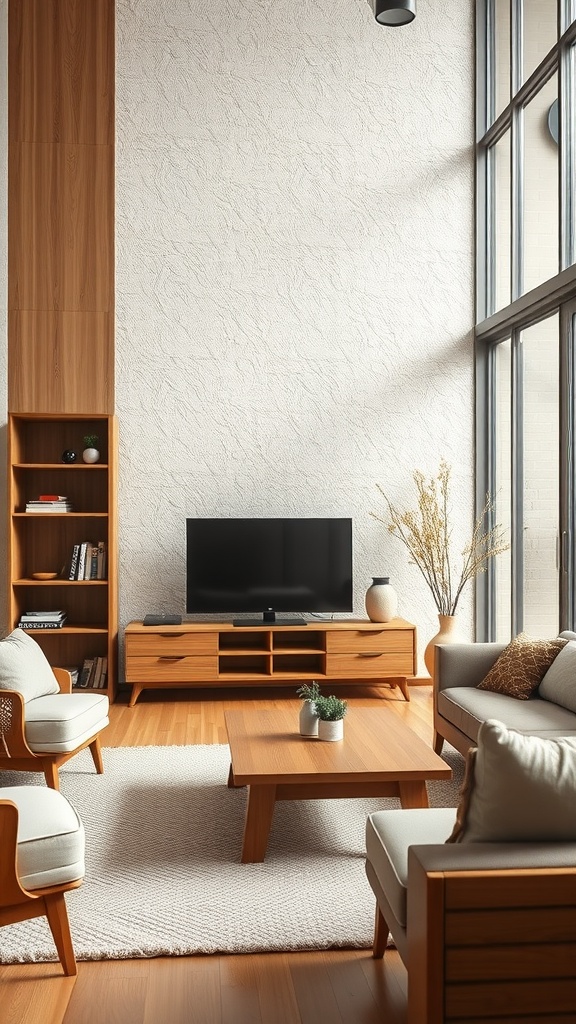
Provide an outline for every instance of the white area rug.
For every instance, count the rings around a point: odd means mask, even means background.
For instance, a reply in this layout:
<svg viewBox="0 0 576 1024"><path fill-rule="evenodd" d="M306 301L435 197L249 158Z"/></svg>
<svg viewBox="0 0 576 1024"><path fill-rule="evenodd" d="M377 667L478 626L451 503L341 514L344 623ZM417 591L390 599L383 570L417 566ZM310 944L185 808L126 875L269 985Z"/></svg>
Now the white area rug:
<svg viewBox="0 0 576 1024"><path fill-rule="evenodd" d="M86 828L87 870L83 886L66 897L77 959L113 959L201 953L315 949L335 947L369 948L372 941L374 898L364 873L364 829L368 812L399 805L397 800L346 800L283 802L276 805L265 863L243 865L239 862L246 797L245 789L228 790L229 747L208 745L103 749L105 774L97 777L88 753L84 751L60 770L61 790L78 810ZM56 960L56 954L45 918L0 928L0 961L4 963ZM427 783L431 806L456 806L464 759L448 746L445 756L453 769L453 780ZM43 776L1 772L0 785L43 784Z"/></svg>

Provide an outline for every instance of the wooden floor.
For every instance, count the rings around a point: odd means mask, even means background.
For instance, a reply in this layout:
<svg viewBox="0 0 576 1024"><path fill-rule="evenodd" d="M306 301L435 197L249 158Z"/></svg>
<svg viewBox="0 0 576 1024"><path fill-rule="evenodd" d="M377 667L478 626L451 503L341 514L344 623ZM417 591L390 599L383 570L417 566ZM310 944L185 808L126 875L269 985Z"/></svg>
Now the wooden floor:
<svg viewBox="0 0 576 1024"><path fill-rule="evenodd" d="M77 978L65 979L58 964L0 966L0 1024L179 1024L392 1024L406 1024L406 973L396 951L390 950L383 961L374 961L369 950L198 956L126 961L80 962ZM299 704L291 689L258 690L146 691L131 710L124 694L111 708L111 723L103 736L104 746L124 746L226 743L224 711L250 703L261 708L293 704L296 715ZM421 736L431 743L432 731L431 687L411 687L411 703L404 702L399 690L338 687L338 695L349 697L351 714L354 705L371 706L385 701L392 714L399 714Z"/></svg>

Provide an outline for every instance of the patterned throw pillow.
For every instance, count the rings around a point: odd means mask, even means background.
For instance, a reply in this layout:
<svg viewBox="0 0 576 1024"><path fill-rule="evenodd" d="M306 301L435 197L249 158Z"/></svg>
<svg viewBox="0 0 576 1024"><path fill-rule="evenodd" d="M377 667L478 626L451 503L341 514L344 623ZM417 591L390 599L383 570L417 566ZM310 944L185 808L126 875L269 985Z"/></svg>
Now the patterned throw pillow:
<svg viewBox="0 0 576 1024"><path fill-rule="evenodd" d="M500 655L484 679L478 684L478 688L504 694L522 700L528 699L534 692L557 655L568 641L561 638L546 640L531 637L524 632L515 637Z"/></svg>

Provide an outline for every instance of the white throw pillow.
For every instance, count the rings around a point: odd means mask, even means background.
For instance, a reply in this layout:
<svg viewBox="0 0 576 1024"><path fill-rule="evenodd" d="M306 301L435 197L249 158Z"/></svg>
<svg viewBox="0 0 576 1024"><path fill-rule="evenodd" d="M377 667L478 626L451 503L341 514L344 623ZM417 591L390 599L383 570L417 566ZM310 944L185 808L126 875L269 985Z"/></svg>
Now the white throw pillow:
<svg viewBox="0 0 576 1024"><path fill-rule="evenodd" d="M500 721L488 720L480 726L477 748L469 752L469 763L456 825L448 842L509 842L576 841L576 738L546 739L509 730Z"/></svg>
<svg viewBox="0 0 576 1024"><path fill-rule="evenodd" d="M14 690L20 692L26 702L38 697L58 693L60 689L50 665L38 643L22 630L17 628L0 642L0 690Z"/></svg>
<svg viewBox="0 0 576 1024"><path fill-rule="evenodd" d="M576 640L570 640L559 653L545 674L538 689L538 696L562 706L576 713Z"/></svg>

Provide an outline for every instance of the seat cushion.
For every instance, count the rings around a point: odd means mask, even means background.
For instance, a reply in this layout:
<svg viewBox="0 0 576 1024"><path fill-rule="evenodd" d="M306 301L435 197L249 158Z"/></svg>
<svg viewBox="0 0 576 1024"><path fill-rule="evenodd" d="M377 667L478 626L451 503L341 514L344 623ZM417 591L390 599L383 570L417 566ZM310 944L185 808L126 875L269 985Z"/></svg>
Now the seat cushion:
<svg viewBox="0 0 576 1024"><path fill-rule="evenodd" d="M38 643L21 629L16 629L0 642L0 690L5 689L19 692L26 703L41 696L58 693L60 688L49 663Z"/></svg>
<svg viewBox="0 0 576 1024"><path fill-rule="evenodd" d="M374 812L368 816L366 827L366 854L398 922L405 928L407 919L406 904L408 865L408 847L418 844L444 844L452 831L456 816L456 808L419 808L415 809L394 809Z"/></svg>
<svg viewBox="0 0 576 1024"><path fill-rule="evenodd" d="M520 701L506 695L478 689L477 687L454 687L441 691L438 695L438 710L439 714L475 742L482 722L489 719L497 719L510 728L514 728L521 732L532 733L546 737L576 735L576 715L557 704L535 697L525 701Z"/></svg>
<svg viewBox="0 0 576 1024"><path fill-rule="evenodd" d="M28 745L34 752L43 753L67 752L74 749L91 737L95 735L108 724L109 699L106 695L98 693L82 693L60 694L37 698L26 705L25 735Z"/></svg>
<svg viewBox="0 0 576 1024"><path fill-rule="evenodd" d="M73 881L84 877L85 838L83 825L75 809L61 793L44 786L17 786L13 787L0 787L0 800L9 800L18 807L17 867L20 883L24 888L32 890Z"/></svg>

